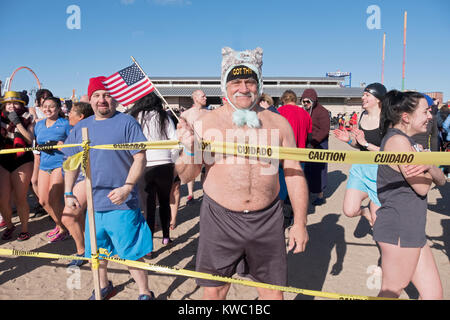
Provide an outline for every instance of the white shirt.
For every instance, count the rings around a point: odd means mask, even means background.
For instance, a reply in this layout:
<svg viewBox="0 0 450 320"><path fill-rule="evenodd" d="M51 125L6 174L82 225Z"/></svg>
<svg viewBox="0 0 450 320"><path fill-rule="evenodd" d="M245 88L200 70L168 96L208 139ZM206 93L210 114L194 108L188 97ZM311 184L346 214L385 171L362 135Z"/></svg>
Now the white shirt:
<svg viewBox="0 0 450 320"><path fill-rule="evenodd" d="M142 121L143 112L140 112L137 117L138 122L141 126L144 134L148 141L176 140L177 140L176 131L174 124L170 118L167 119L165 131L167 138L160 134L159 114L155 111L149 111L145 116L144 121ZM180 151L177 149L152 149L146 151L147 162L146 167L160 165L169 163L173 163L176 155Z"/></svg>

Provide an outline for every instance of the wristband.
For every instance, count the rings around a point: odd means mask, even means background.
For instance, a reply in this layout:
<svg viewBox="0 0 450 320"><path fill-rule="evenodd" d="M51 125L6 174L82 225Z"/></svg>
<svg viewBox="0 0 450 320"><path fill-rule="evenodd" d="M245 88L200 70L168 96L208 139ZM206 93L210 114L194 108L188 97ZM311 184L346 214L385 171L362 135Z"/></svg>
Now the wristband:
<svg viewBox="0 0 450 320"><path fill-rule="evenodd" d="M64 192L64 196L73 196L73 192Z"/></svg>
<svg viewBox="0 0 450 320"><path fill-rule="evenodd" d="M352 142L352 139L351 139L347 142L350 146Z"/></svg>
<svg viewBox="0 0 450 320"><path fill-rule="evenodd" d="M189 156L194 157L195 154L188 151L187 151L185 147L183 147L183 152Z"/></svg>

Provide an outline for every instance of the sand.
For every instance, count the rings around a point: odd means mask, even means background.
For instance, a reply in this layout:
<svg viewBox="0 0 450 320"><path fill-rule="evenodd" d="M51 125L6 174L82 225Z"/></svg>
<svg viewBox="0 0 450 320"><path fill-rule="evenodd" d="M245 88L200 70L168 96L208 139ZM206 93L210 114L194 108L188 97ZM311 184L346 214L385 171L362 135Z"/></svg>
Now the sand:
<svg viewBox="0 0 450 320"><path fill-rule="evenodd" d="M380 256L379 251L372 238L368 224L364 218L348 218L342 214L342 205L349 165L341 164L329 164L329 185L325 193L328 202L318 207L308 206L308 231L310 240L305 252L288 256L289 286L305 289L336 293L374 296L378 294L381 278L380 270L377 266ZM26 257L0 257L0 300L85 300L90 296L93 289L92 273L88 265L70 269L66 268L68 260L61 259L57 260ZM178 225L171 235L174 242L164 248L161 243L162 235L160 230L155 233L154 246L155 257L145 262L195 271L195 255L198 243L200 201L202 194L201 185L197 180L195 194L196 202L192 205L186 206L187 187L183 185L181 189L182 196L178 216ZM433 187L428 196L429 203L427 229L428 243L431 247L439 270L444 290L444 299L450 299L450 183L442 187ZM75 242L71 239L53 244L47 242L46 233L55 226L48 216L30 219L30 229L33 238L23 242L0 240L0 247L19 250L29 250L70 255L75 253ZM158 300L201 300L202 291L192 278L149 272L149 283ZM138 296L138 287L130 276L125 266L109 262L109 277L118 290L118 294L111 300L135 300ZM229 300L254 299L258 296L255 288L233 284L228 295ZM291 293L285 293L285 299L309 300L322 298ZM418 293L411 284L402 294L401 298L418 298ZM348 150L350 147L330 137L330 149ZM20 229L18 217L14 216L13 221L18 227L15 232L16 238ZM35 200L30 197L30 204Z"/></svg>

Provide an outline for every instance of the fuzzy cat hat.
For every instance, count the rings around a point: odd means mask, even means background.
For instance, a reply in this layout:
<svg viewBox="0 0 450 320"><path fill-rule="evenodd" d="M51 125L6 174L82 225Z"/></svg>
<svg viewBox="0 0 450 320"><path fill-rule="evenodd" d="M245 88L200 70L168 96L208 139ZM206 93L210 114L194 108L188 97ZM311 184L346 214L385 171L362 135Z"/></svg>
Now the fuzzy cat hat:
<svg viewBox="0 0 450 320"><path fill-rule="evenodd" d="M237 51L225 46L222 50L222 62L221 87L223 95L235 110L233 114L233 123L241 127L241 126L246 125L251 128L257 128L261 125L256 113L256 112L250 110L256 105L257 99L254 102L249 108L245 110L239 109L232 104L226 92L226 84L230 81L236 79L244 79L253 78L258 84L258 97L262 94L263 90L262 71L262 62L263 50L259 47L253 50Z"/></svg>

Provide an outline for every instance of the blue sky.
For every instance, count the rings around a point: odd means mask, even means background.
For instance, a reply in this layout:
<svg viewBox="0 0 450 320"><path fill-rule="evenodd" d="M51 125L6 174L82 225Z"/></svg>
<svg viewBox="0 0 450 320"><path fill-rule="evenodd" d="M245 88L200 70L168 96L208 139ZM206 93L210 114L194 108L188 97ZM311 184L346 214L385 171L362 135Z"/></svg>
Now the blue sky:
<svg viewBox="0 0 450 320"><path fill-rule="evenodd" d="M89 78L100 75L108 76L132 63L130 56L134 56L150 77L155 76L220 76L221 48L227 46L240 50L262 47L264 51L263 76L299 76L314 77L338 70L352 72L352 85L357 87L361 83L381 82L382 33L387 35L385 70L385 84L388 89L402 89L403 22L404 11L408 11L406 70L406 88L422 91L443 91L445 100L450 99L450 0L409 1L401 0L318 0L314 1L288 0L94 0L87 1L67 0L1 0L0 5L0 27L2 31L0 57L0 79L4 81L19 66L28 66L34 70L45 87L60 97L70 97L74 88L78 96L86 92ZM11 90L29 89L36 86L32 74L20 70L12 81ZM366 26L370 15L366 11L371 4L380 7L381 29L370 29ZM71 4L80 7L80 29L68 29L66 23L72 15L65 12Z"/></svg>

